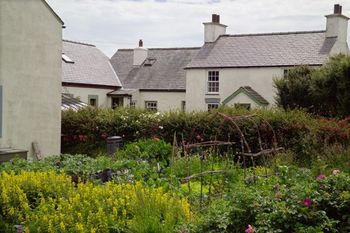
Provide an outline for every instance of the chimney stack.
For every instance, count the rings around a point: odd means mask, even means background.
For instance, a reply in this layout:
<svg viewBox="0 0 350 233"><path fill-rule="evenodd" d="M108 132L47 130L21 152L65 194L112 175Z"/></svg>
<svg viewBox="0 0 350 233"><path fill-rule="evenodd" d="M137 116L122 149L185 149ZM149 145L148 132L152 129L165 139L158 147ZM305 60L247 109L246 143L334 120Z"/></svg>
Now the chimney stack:
<svg viewBox="0 0 350 233"><path fill-rule="evenodd" d="M144 40L140 39L138 45L138 47L134 49L133 54L133 65L136 66L141 66L147 58L148 56L148 49L144 48L143 45L143 41Z"/></svg>
<svg viewBox="0 0 350 233"><path fill-rule="evenodd" d="M342 6L338 4L335 4L334 7L334 14L342 14Z"/></svg>
<svg viewBox="0 0 350 233"><path fill-rule="evenodd" d="M203 23L204 25L204 42L207 43L215 42L218 38L220 36L226 34L226 28L227 26L220 23L220 15L216 14L212 14L212 20L211 22Z"/></svg>
<svg viewBox="0 0 350 233"><path fill-rule="evenodd" d="M336 41L331 51L331 55L342 53L345 54L349 54L349 49L347 43L347 38L348 22L349 18L348 17L343 15L342 12L342 6L338 4L335 4L333 14L327 15L326 16L327 20L326 29L326 37L328 38L335 37Z"/></svg>

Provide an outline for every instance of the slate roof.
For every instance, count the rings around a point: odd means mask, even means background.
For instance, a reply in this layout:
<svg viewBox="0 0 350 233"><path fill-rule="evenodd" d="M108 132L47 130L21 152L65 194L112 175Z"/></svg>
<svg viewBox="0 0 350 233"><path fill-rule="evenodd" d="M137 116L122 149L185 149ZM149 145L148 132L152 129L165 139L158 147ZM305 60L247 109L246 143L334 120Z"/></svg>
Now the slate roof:
<svg viewBox="0 0 350 233"><path fill-rule="evenodd" d="M326 38L325 31L307 31L303 32L270 33L256 34L228 35L220 36L216 42L205 44L194 58L185 68L198 68L249 67L263 67L286 66L292 66L304 64L307 65L322 65L326 60L331 49L336 41L336 37Z"/></svg>
<svg viewBox="0 0 350 233"><path fill-rule="evenodd" d="M67 109L77 110L81 108L87 107L88 106L87 104L83 102L78 99L66 94L62 94L61 110L69 110Z"/></svg>
<svg viewBox="0 0 350 233"><path fill-rule="evenodd" d="M148 49L148 59L139 67L133 66L133 49L119 49L110 60L118 76L122 83L124 88L128 89L157 90L180 90L184 91L186 82L185 79L185 71L184 69L198 51L199 51L200 47L196 47L192 48L160 48Z"/></svg>
<svg viewBox="0 0 350 233"><path fill-rule="evenodd" d="M253 100L259 104L263 106L268 105L269 105L269 102L257 92L251 87L249 86L243 86L238 89L232 94L223 101L223 104L226 104L236 97L239 94L243 92L244 93L250 97Z"/></svg>
<svg viewBox="0 0 350 233"><path fill-rule="evenodd" d="M81 84L98 85L116 87L120 87L121 84L111 64L110 63L109 58L93 45L78 42L63 40L63 54L68 56L75 63L67 63L62 60L63 76L62 81L68 83Z"/></svg>

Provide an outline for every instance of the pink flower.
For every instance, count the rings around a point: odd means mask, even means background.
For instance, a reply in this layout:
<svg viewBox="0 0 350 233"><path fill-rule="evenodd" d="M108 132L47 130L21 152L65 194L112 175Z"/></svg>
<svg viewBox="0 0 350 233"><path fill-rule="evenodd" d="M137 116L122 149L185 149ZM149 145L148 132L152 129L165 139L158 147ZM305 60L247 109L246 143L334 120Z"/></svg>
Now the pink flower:
<svg viewBox="0 0 350 233"><path fill-rule="evenodd" d="M307 207L310 207L312 203L312 200L309 198L305 198L303 201L303 205Z"/></svg>
<svg viewBox="0 0 350 233"><path fill-rule="evenodd" d="M332 175L335 176L337 176L340 172L340 170L336 169L332 171Z"/></svg>
<svg viewBox="0 0 350 233"><path fill-rule="evenodd" d="M251 225L249 223L247 230L246 228L245 233L252 233L253 229Z"/></svg>
<svg viewBox="0 0 350 233"><path fill-rule="evenodd" d="M326 179L326 177L322 172L317 178L318 182L319 181Z"/></svg>

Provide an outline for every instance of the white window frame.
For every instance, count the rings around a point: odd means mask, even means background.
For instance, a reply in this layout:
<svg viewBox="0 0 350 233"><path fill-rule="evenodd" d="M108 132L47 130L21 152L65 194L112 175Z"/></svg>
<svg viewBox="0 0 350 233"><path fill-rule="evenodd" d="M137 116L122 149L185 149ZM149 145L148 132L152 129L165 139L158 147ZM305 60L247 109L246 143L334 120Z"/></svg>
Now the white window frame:
<svg viewBox="0 0 350 233"><path fill-rule="evenodd" d="M210 111L214 109L218 109L219 107L219 103L208 103L207 105L208 111Z"/></svg>
<svg viewBox="0 0 350 233"><path fill-rule="evenodd" d="M158 109L158 102L156 101L145 101L145 108L152 111L157 111Z"/></svg>
<svg viewBox="0 0 350 233"><path fill-rule="evenodd" d="M206 74L208 74L207 79L207 93L210 94L218 94L220 90L219 85L220 87L220 74L218 70L211 70Z"/></svg>

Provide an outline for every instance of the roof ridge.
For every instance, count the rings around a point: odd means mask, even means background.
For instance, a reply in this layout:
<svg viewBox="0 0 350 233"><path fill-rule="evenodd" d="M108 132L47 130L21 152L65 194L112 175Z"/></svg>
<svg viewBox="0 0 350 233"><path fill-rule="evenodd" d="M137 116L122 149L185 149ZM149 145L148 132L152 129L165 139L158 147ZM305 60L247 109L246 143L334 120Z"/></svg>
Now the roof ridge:
<svg viewBox="0 0 350 233"><path fill-rule="evenodd" d="M188 50L197 49L201 49L201 47L170 47L168 48L146 48L149 50ZM127 48L129 49L118 49L118 51L133 51L133 49L131 48Z"/></svg>
<svg viewBox="0 0 350 233"><path fill-rule="evenodd" d="M82 42L80 42L69 40L63 39L64 42L72 43L77 44L83 45L87 46L96 47L95 45Z"/></svg>
<svg viewBox="0 0 350 233"><path fill-rule="evenodd" d="M298 31L280 32L262 33L257 33L239 34L227 34L219 36L221 37L235 37L252 36L258 36L275 35L282 35L299 34L303 34L320 33L324 33L327 31L323 30L315 30L311 31Z"/></svg>

